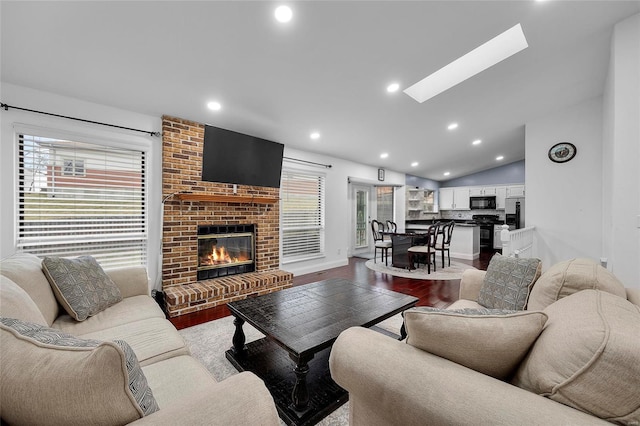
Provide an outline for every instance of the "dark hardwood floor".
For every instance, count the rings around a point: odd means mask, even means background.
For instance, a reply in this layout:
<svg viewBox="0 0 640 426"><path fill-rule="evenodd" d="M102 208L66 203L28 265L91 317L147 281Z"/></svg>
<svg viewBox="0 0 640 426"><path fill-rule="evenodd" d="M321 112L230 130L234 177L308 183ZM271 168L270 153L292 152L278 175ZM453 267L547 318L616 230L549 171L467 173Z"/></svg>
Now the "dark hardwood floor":
<svg viewBox="0 0 640 426"><path fill-rule="evenodd" d="M458 299L459 287L460 280L420 280L393 276L371 270L365 266L366 259L351 257L348 265L319 272L294 277L293 286L301 285L332 278L342 278L398 292L420 298L417 306L427 306L443 308L449 305ZM209 309L169 319L176 328L180 329L196 325L231 315L226 304ZM466 263L485 271L494 252L482 252L479 259L468 261L457 259L457 261Z"/></svg>

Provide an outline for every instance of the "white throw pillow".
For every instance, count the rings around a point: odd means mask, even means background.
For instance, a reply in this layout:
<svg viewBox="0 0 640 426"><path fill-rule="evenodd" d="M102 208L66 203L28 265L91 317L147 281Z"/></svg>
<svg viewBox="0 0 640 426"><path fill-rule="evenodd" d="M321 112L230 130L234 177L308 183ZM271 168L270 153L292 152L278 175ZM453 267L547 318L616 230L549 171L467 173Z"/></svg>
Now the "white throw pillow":
<svg viewBox="0 0 640 426"><path fill-rule="evenodd" d="M488 309L473 309L447 310L419 307L405 311L404 316L408 344L496 378L503 379L508 378L526 355L529 349L542 330L547 318L544 313L531 311L508 311Z"/></svg>

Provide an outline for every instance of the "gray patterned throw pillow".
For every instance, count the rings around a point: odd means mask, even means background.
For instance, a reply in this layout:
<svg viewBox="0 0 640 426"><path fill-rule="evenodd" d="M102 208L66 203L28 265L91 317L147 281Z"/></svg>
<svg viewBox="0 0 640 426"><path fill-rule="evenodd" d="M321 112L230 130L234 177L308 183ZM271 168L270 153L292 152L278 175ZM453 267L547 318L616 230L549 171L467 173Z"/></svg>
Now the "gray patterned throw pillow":
<svg viewBox="0 0 640 426"><path fill-rule="evenodd" d="M134 352L126 342L119 340L111 342L77 338L59 330L2 316L0 320L0 331L2 335L2 349L3 367L1 373L2 384L13 390L3 397L3 417L11 424L124 424L157 411L159 408ZM28 395L34 400L47 401L51 403L31 406L24 411L24 395ZM35 370L39 380L33 380Z"/></svg>
<svg viewBox="0 0 640 426"><path fill-rule="evenodd" d="M43 270L53 289L57 300L63 306L67 313L78 321L82 321L104 310L110 306L121 301L122 297L120 290L104 271L94 258L90 256L82 256L74 259L51 257L45 257L42 263Z"/></svg>
<svg viewBox="0 0 640 426"><path fill-rule="evenodd" d="M524 310L526 306L531 289L541 273L541 263L539 259L533 258L515 258L503 256L496 254L492 258L488 267L483 284L480 290L477 302L486 308L497 309Z"/></svg>

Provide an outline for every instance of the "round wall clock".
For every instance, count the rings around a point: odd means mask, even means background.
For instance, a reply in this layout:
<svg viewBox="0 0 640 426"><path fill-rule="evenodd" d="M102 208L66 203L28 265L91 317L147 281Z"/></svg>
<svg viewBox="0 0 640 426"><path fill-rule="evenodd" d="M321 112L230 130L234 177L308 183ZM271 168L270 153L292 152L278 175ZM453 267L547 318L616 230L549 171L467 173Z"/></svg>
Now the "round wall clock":
<svg viewBox="0 0 640 426"><path fill-rule="evenodd" d="M556 144L549 149L548 155L550 160L557 163L562 163L567 162L574 158L577 152L577 149L574 144L567 142L561 142Z"/></svg>

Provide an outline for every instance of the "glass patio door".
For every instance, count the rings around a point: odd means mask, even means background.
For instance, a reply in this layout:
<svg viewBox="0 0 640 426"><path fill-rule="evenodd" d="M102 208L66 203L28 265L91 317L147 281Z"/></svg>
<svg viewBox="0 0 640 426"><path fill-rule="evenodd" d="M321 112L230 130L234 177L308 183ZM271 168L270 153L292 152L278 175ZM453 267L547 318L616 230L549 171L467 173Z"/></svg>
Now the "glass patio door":
<svg viewBox="0 0 640 426"><path fill-rule="evenodd" d="M355 232L354 237L354 248L359 249L368 248L370 237L369 239L370 208L369 204L370 194L370 188L353 185L354 195L353 199L355 203L354 209L355 215L355 225L353 228Z"/></svg>

